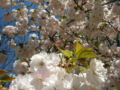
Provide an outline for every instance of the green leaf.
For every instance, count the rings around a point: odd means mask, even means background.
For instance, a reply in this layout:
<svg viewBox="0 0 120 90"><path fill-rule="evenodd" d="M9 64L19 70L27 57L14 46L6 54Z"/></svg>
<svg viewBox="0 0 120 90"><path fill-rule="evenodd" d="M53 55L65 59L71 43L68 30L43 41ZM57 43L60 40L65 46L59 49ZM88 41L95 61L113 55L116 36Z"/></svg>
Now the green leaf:
<svg viewBox="0 0 120 90"><path fill-rule="evenodd" d="M61 17L57 19L61 21L62 19L66 19L68 18L64 15L65 16L61 16Z"/></svg>
<svg viewBox="0 0 120 90"><path fill-rule="evenodd" d="M59 48L59 49L65 56L70 57L72 54L72 52L68 50L63 50Z"/></svg>
<svg viewBox="0 0 120 90"><path fill-rule="evenodd" d="M16 20L13 20L13 22L16 22Z"/></svg>
<svg viewBox="0 0 120 90"><path fill-rule="evenodd" d="M90 66L90 61L85 58L81 58L77 60L81 63L81 64L83 67L88 69Z"/></svg>
<svg viewBox="0 0 120 90"><path fill-rule="evenodd" d="M107 25L108 24L104 23L99 26L99 27L103 28L107 26ZM104 21L103 20L103 22L104 22Z"/></svg>
<svg viewBox="0 0 120 90"><path fill-rule="evenodd" d="M25 9L23 8L20 8L15 10L19 11L23 11Z"/></svg>
<svg viewBox="0 0 120 90"><path fill-rule="evenodd" d="M82 57L98 57L100 55L97 55L93 52L85 51L79 56Z"/></svg>
<svg viewBox="0 0 120 90"><path fill-rule="evenodd" d="M4 14L9 15L11 13L6 13Z"/></svg>
<svg viewBox="0 0 120 90"><path fill-rule="evenodd" d="M81 66L77 66L78 70L83 71L84 71L86 70L87 69Z"/></svg>
<svg viewBox="0 0 120 90"><path fill-rule="evenodd" d="M60 21L64 18L61 17L57 19L59 20Z"/></svg>
<svg viewBox="0 0 120 90"><path fill-rule="evenodd" d="M35 7L34 12L38 10L38 8L36 8Z"/></svg>
<svg viewBox="0 0 120 90"><path fill-rule="evenodd" d="M23 58L22 57L21 62L27 62L27 60Z"/></svg>
<svg viewBox="0 0 120 90"><path fill-rule="evenodd" d="M12 69L8 70L8 72L10 72L14 70L15 69Z"/></svg>
<svg viewBox="0 0 120 90"><path fill-rule="evenodd" d="M61 48L56 45L56 46L64 55L68 57L72 56L72 51L66 50L61 49Z"/></svg>
<svg viewBox="0 0 120 90"><path fill-rule="evenodd" d="M64 15L64 16L61 17L64 19L66 19L68 17Z"/></svg>
<svg viewBox="0 0 120 90"><path fill-rule="evenodd" d="M95 42L95 46L98 47L100 45L100 41L96 41L98 42Z"/></svg>
<svg viewBox="0 0 120 90"><path fill-rule="evenodd" d="M7 82L12 80L16 78L14 78L10 77L10 76L6 74L4 75L1 77L0 76L0 81Z"/></svg>
<svg viewBox="0 0 120 90"><path fill-rule="evenodd" d="M76 57L99 57L101 55L95 55L97 54L91 51L93 49L91 48L82 48L76 55Z"/></svg>
<svg viewBox="0 0 120 90"><path fill-rule="evenodd" d="M7 73L7 71L0 69L0 75Z"/></svg>
<svg viewBox="0 0 120 90"><path fill-rule="evenodd" d="M76 42L74 44L74 52L75 54L79 52L83 47L82 45L78 43L78 39L76 39Z"/></svg>
<svg viewBox="0 0 120 90"><path fill-rule="evenodd" d="M31 5L27 5L27 8L31 7Z"/></svg>
<svg viewBox="0 0 120 90"><path fill-rule="evenodd" d="M75 63L75 62L77 59L73 57L69 59L70 63Z"/></svg>
<svg viewBox="0 0 120 90"><path fill-rule="evenodd" d="M89 52L93 49L91 48L83 48L76 53L76 57L80 57L81 54L85 52Z"/></svg>

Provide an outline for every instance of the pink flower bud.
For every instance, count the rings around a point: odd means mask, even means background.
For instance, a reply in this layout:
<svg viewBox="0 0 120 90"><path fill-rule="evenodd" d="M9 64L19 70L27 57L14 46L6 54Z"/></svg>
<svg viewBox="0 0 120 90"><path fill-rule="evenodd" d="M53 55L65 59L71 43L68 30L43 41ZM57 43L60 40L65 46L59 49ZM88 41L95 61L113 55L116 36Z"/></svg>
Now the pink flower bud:
<svg viewBox="0 0 120 90"><path fill-rule="evenodd" d="M56 43L59 47L62 43L59 39Z"/></svg>
<svg viewBox="0 0 120 90"><path fill-rule="evenodd" d="M66 45L65 48L68 49L71 47L68 45Z"/></svg>
<svg viewBox="0 0 120 90"><path fill-rule="evenodd" d="M65 42L65 39L63 39L62 42Z"/></svg>

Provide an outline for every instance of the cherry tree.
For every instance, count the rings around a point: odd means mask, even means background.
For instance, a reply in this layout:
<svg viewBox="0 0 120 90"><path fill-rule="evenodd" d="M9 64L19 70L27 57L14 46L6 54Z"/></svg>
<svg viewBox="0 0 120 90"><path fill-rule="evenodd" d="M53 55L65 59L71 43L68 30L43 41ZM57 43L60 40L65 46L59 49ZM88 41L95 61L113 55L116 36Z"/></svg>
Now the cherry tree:
<svg viewBox="0 0 120 90"><path fill-rule="evenodd" d="M4 74L0 79L2 82L11 81L9 88L9 90L120 90L120 65L119 67L120 61L120 57L119 36L120 28L119 24L120 20L120 14L119 10L120 10L119 2L115 0L55 0L1 0L0 4L6 12L11 6L14 7L12 10L4 14L4 20L9 21L14 20L14 25L9 25L4 27L2 31L3 35L12 38L8 43L9 46L14 49L15 55L17 56L16 60L13 65L14 69L17 73L17 75L7 75L4 73L11 71L11 70L6 71L1 69L2 74ZM27 36L28 38L25 42L19 41L19 37L24 37ZM1 52L1 57L5 57L3 52ZM26 3L30 3L29 5Z"/></svg>

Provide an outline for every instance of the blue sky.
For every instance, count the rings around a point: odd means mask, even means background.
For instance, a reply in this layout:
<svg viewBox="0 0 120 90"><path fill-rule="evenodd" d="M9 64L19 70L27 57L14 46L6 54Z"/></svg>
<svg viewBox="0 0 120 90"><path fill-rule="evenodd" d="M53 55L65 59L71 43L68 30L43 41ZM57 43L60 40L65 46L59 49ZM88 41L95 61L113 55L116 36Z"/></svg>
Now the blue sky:
<svg viewBox="0 0 120 90"><path fill-rule="evenodd" d="M9 62L11 59L12 62L9 64L8 64L6 68L3 69L7 70L9 70L12 66L13 68L13 64L14 62L16 57L14 57L14 53L15 55L14 51L15 50L10 47L11 46L6 45L7 41L10 41L12 39L10 37L6 38L8 37L2 36L2 40L0 40L0 43L2 43L2 45L0 45L0 50L4 49L5 51L5 49L9 51L8 52L9 55L6 62ZM14 26L15 25L14 22L10 23L12 22L5 22L3 18L4 14L5 13L9 13L10 12L15 8L23 8L19 6L14 6L16 7L12 6L9 6L11 7L7 10L3 10L1 6L0 7L0 32L2 32L2 28L3 28L8 25L13 25ZM19 41L23 40L24 41L21 41L25 43L28 39L29 34L24 35L26 36L21 36L19 35L16 37L15 38L17 42L18 43L22 43ZM26 1L25 2L26 7L27 5L31 5L33 3ZM4 62L0 64L0 69L2 69L1 67L3 66L5 62ZM28 9L32 8L36 8L37 6L33 4L32 7L31 7ZM12 61L12 56L14 60Z"/></svg>
<svg viewBox="0 0 120 90"><path fill-rule="evenodd" d="M3 17L3 15L5 12L2 8L1 6L0 9L0 17Z"/></svg>

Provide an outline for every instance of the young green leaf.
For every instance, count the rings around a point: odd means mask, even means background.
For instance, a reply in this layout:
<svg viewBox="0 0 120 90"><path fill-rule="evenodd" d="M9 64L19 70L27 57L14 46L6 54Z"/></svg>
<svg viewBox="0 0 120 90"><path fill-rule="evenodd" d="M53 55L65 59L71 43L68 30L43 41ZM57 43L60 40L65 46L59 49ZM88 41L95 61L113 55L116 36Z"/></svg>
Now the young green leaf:
<svg viewBox="0 0 120 90"><path fill-rule="evenodd" d="M77 59L73 57L69 59L70 63L75 63L75 62Z"/></svg>
<svg viewBox="0 0 120 90"><path fill-rule="evenodd" d="M8 70L8 72L10 72L14 70L15 69L12 69Z"/></svg>
<svg viewBox="0 0 120 90"><path fill-rule="evenodd" d="M83 48L76 53L76 57L80 57L81 54L85 52L90 52L92 48Z"/></svg>
<svg viewBox="0 0 120 90"><path fill-rule="evenodd" d="M12 80L16 78L14 78L10 77L10 76L6 74L4 75L1 77L0 76L0 81L7 82Z"/></svg>
<svg viewBox="0 0 120 90"><path fill-rule="evenodd" d="M0 69L0 75L7 73L8 72L2 69Z"/></svg>
<svg viewBox="0 0 120 90"><path fill-rule="evenodd" d="M78 39L76 39L76 42L74 44L74 52L75 54L79 52L83 47L82 45L78 43Z"/></svg>
<svg viewBox="0 0 120 90"><path fill-rule="evenodd" d="M71 55L72 57L72 51L66 50L61 49L61 48L56 45L56 46L63 54L69 58Z"/></svg>
<svg viewBox="0 0 120 90"><path fill-rule="evenodd" d="M85 51L79 56L82 57L98 57L100 55L97 55L93 52Z"/></svg>

